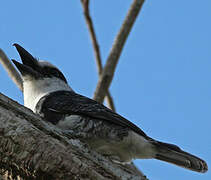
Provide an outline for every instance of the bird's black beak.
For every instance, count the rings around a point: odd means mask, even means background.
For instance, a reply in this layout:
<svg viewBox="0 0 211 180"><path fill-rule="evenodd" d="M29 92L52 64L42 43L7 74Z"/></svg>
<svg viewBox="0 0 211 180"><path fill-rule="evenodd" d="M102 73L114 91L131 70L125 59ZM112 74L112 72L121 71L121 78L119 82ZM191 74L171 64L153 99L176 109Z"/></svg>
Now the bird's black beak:
<svg viewBox="0 0 211 180"><path fill-rule="evenodd" d="M38 61L28 52L22 47L18 44L16 43L14 44L13 44L16 48L19 54L24 65L26 65L32 68L36 68L38 65Z"/></svg>
<svg viewBox="0 0 211 180"><path fill-rule="evenodd" d="M40 67L39 68L38 62L33 56L22 47L18 44L15 43L14 45L16 48L21 58L23 64L20 63L15 60L12 60L15 65L23 76L26 75L30 75L34 77L37 77L39 75L39 71Z"/></svg>
<svg viewBox="0 0 211 180"><path fill-rule="evenodd" d="M38 72L35 71L31 68L30 67L20 63L15 60L12 59L12 61L15 65L22 75L22 76L26 76L29 75L27 76L37 77L39 75Z"/></svg>

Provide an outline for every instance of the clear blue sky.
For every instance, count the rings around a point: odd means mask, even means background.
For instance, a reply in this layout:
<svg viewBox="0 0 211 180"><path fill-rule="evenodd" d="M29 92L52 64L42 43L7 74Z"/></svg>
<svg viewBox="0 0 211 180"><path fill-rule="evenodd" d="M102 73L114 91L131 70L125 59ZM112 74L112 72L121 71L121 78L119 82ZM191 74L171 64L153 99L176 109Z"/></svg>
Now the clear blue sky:
<svg viewBox="0 0 211 180"><path fill-rule="evenodd" d="M131 33L121 56L115 76L110 89L115 101L117 112L124 116L144 130L150 136L156 139L177 144L185 150L199 156L207 161L209 166L211 162L211 137L210 133L211 123L211 25L211 0L198 1L186 0L168 1L170 0L146 1ZM40 59L49 60L63 71L74 90L88 97L92 97L98 78L91 44L83 16L80 1L60 1L44 0L31 1L23 0L21 1L2 1L0 14L1 18L0 29L1 40L0 46L7 54L11 58L19 60L18 54L12 44L16 42L20 44ZM91 14L93 18L104 63L114 38L120 26L129 6L132 1L127 0L103 1L91 1ZM172 165L154 160L135 160L136 164L147 176L151 180L176 180L180 179L211 180L211 172L201 174L182 169ZM22 95L4 71L0 66L1 86L0 91L6 95L23 104Z"/></svg>

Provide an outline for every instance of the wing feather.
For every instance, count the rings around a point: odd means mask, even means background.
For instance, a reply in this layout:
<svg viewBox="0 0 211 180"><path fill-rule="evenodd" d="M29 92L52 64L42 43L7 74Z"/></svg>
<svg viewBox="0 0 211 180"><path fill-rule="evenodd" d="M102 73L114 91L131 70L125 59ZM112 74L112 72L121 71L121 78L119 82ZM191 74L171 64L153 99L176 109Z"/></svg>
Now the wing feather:
<svg viewBox="0 0 211 180"><path fill-rule="evenodd" d="M111 122L112 123L125 127L129 127L132 130L148 139L150 138L139 128L134 124L118 114L114 112L108 108L94 100L78 94L72 91L58 91L49 94L45 96L40 100L38 104L42 103L42 106L39 106L44 109L48 109L48 111L53 111L55 114L55 112L59 114L68 114L83 115L88 116L93 118Z"/></svg>

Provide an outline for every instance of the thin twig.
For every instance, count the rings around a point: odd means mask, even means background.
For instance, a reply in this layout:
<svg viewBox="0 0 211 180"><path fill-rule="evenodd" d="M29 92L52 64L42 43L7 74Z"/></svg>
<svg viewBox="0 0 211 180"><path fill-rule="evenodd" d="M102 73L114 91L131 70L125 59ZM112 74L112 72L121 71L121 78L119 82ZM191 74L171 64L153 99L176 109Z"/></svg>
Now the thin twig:
<svg viewBox="0 0 211 180"><path fill-rule="evenodd" d="M17 86L22 92L23 90L23 82L21 77L19 73L18 72L11 63L10 61L2 49L0 49L0 62L8 74L9 76L12 80Z"/></svg>
<svg viewBox="0 0 211 180"><path fill-rule="evenodd" d="M81 0L82 6L83 6L84 14L84 15L86 22L90 35L90 36L92 43L94 51L96 61L98 70L98 74L100 74L102 71L102 63L101 58L100 51L98 43L96 36L95 29L94 31L94 27L89 11L89 0Z"/></svg>
<svg viewBox="0 0 211 180"><path fill-rule="evenodd" d="M90 36L92 43L95 57L98 71L99 77L101 74L103 69L102 67L102 63L100 51L99 46L93 24L92 19L89 12L89 0L81 0L82 6L83 6L84 14L84 15L86 22L90 35ZM111 95L109 91L109 89L106 93L106 98L109 108L115 111L115 108L113 100Z"/></svg>
<svg viewBox="0 0 211 180"><path fill-rule="evenodd" d="M94 95L94 99L102 103L113 78L115 70L117 64L127 38L139 13L144 2L144 0L134 0L123 23L118 34L117 34L116 38L114 42L111 50L102 73L98 81L96 89Z"/></svg>

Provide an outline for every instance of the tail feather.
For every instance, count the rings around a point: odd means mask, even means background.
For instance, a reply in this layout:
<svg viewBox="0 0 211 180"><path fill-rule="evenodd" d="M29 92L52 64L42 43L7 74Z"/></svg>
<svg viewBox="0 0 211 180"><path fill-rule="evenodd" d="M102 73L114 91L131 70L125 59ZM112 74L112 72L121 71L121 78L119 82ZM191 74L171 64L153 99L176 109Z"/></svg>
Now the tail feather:
<svg viewBox="0 0 211 180"><path fill-rule="evenodd" d="M157 141L154 141L153 144L155 145L156 149L156 153L155 158L166 162L171 163L176 165L190 170L199 172L204 173L208 170L208 167L205 161L193 155L182 150L177 146L172 144L165 143Z"/></svg>

